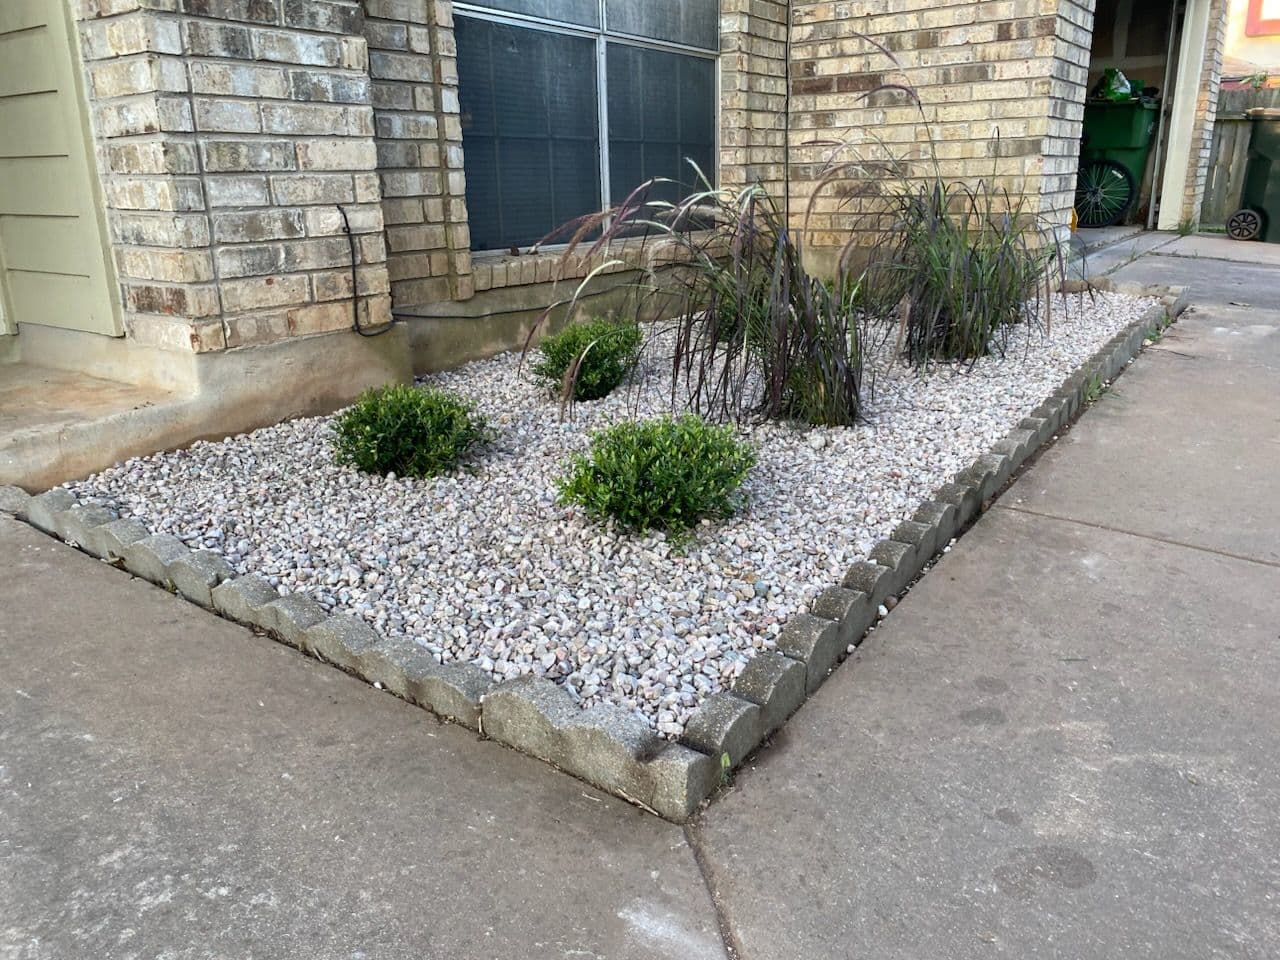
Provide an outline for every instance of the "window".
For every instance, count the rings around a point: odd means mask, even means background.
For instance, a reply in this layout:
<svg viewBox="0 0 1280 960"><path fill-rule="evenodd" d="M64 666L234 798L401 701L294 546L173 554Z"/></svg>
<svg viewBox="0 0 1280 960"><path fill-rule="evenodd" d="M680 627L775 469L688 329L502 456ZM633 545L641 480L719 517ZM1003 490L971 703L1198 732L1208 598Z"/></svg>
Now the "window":
<svg viewBox="0 0 1280 960"><path fill-rule="evenodd" d="M470 228L473 249L488 250L531 245L567 221L621 201L643 182L660 176L678 182L653 191L652 197L673 200L699 186L691 161L714 183L715 174L718 20L719 0L486 0L482 3L455 3L455 26Z"/></svg>

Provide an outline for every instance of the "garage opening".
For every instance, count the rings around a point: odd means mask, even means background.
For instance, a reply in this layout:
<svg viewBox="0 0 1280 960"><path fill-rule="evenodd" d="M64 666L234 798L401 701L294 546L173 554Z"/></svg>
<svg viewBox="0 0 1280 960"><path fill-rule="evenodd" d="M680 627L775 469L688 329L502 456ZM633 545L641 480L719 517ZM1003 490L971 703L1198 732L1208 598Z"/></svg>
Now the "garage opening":
<svg viewBox="0 0 1280 960"><path fill-rule="evenodd" d="M1098 0L1095 12L1076 199L1076 220L1081 230L1154 228L1160 196L1162 164L1168 155L1168 137L1176 82L1179 45L1187 5L1179 0Z"/></svg>

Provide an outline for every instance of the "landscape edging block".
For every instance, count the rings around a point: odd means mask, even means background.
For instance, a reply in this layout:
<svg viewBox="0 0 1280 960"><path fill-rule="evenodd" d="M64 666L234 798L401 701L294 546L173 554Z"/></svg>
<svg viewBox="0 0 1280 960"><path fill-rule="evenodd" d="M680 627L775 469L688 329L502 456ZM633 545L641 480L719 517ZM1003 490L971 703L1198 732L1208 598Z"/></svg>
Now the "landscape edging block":
<svg viewBox="0 0 1280 960"><path fill-rule="evenodd" d="M917 556L925 563L937 552L937 530L933 525L913 520L904 520L899 523L890 534L890 539L898 542L911 544L915 548Z"/></svg>
<svg viewBox="0 0 1280 960"><path fill-rule="evenodd" d="M57 518L60 527L59 535L66 541L88 551L87 546L95 541L96 529L119 519L116 513L102 506L90 505L82 505L78 503L60 514Z"/></svg>
<svg viewBox="0 0 1280 960"><path fill-rule="evenodd" d="M147 536L133 542L124 548L122 558L126 569L135 576L167 589L173 587L168 568L171 563L188 555L190 551L182 541L170 534L161 533Z"/></svg>
<svg viewBox="0 0 1280 960"><path fill-rule="evenodd" d="M1108 368L1108 374L1105 379L1109 381L1114 379L1121 373L1128 362L1131 355L1127 346L1123 344L1114 349Z"/></svg>
<svg viewBox="0 0 1280 960"><path fill-rule="evenodd" d="M649 802L650 807L660 816L679 823L686 821L715 790L722 776L720 764L717 759L679 743L669 743L648 764L653 783L653 790Z"/></svg>
<svg viewBox="0 0 1280 960"><path fill-rule="evenodd" d="M1007 454L992 449L976 458L974 466L981 469L992 477L990 489L983 487L984 501L993 498L1009 479L1015 467L1012 457Z"/></svg>
<svg viewBox="0 0 1280 960"><path fill-rule="evenodd" d="M797 613L788 619L777 639L777 652L804 664L807 690L815 690L838 663L846 648L841 642L837 623L808 613Z"/></svg>
<svg viewBox="0 0 1280 960"><path fill-rule="evenodd" d="M82 549L94 556L109 562L123 560L125 552L131 544L148 536L148 530L139 522L131 518L123 518L86 531L87 543L81 545Z"/></svg>
<svg viewBox="0 0 1280 960"><path fill-rule="evenodd" d="M407 699L443 718L451 719L472 730L478 730L481 723L483 698L496 688L497 682L477 666L467 663L455 663L443 664L436 662L433 656L427 654L425 660L415 657L405 668L409 692Z"/></svg>
<svg viewBox="0 0 1280 960"><path fill-rule="evenodd" d="M212 590L221 583L235 577L234 570L221 555L212 550L198 549L169 563L168 571L173 586L181 596L207 609L213 609Z"/></svg>
<svg viewBox="0 0 1280 960"><path fill-rule="evenodd" d="M763 731L760 706L722 690L707 698L687 724L682 740L685 745L720 759L727 770L735 767L758 746L763 738Z"/></svg>
<svg viewBox="0 0 1280 960"><path fill-rule="evenodd" d="M482 732L489 738L553 764L587 782L656 810L655 799L667 813L686 818L715 785L709 776L710 759L694 749L681 755L683 763L671 764L669 752L644 721L621 709L604 703L583 712L564 689L548 679L525 676L496 686L481 702Z"/></svg>
<svg viewBox="0 0 1280 960"><path fill-rule="evenodd" d="M221 583L210 592L214 608L221 615L237 622L251 626L258 626L257 609L279 598L281 594L264 579L256 575L251 574L238 577Z"/></svg>
<svg viewBox="0 0 1280 960"><path fill-rule="evenodd" d="M1033 454L1037 446L1037 433L1033 430L1016 427L1007 434L1005 438L997 442L992 449L1009 457L1011 462L1011 469L1016 470Z"/></svg>
<svg viewBox="0 0 1280 960"><path fill-rule="evenodd" d="M981 502L978 489L968 484L952 481L940 486L935 492L935 497L938 501L952 505L955 510L955 520L957 533L963 531L980 512Z"/></svg>
<svg viewBox="0 0 1280 960"><path fill-rule="evenodd" d="M857 642L875 621L878 614L876 606L872 605L867 595L860 591L839 586L826 589L816 597L810 605L810 611L815 617L836 622L839 647L846 649Z"/></svg>
<svg viewBox="0 0 1280 960"><path fill-rule="evenodd" d="M647 722L630 711L614 705L601 703L579 713L561 731L563 766L567 771L588 782L647 804L654 791L648 761L660 751L662 743Z"/></svg>
<svg viewBox="0 0 1280 960"><path fill-rule="evenodd" d="M32 498L30 494L16 485L0 484L0 513L12 515L16 518L25 520L27 508Z"/></svg>
<svg viewBox="0 0 1280 960"><path fill-rule="evenodd" d="M256 625L272 634L284 642L299 649L306 649L306 634L309 629L327 619L329 613L317 602L304 593L291 593L277 598L250 610Z"/></svg>
<svg viewBox="0 0 1280 960"><path fill-rule="evenodd" d="M348 672L358 673L361 658L367 651L381 643L378 634L363 620L350 614L333 614L307 630L304 641L305 649L324 660ZM215 589L215 603L217 598Z"/></svg>
<svg viewBox="0 0 1280 960"><path fill-rule="evenodd" d="M890 570L888 581L888 595L896 597L913 581L923 563L919 558L917 549L912 544L900 542L892 539L884 539L875 545L868 556L871 561Z"/></svg>
<svg viewBox="0 0 1280 960"><path fill-rule="evenodd" d="M55 488L30 498L24 506L22 518L41 531L59 537L60 515L78 503L68 491L61 488Z"/></svg>
<svg viewBox="0 0 1280 960"><path fill-rule="evenodd" d="M1046 418L1034 416L1029 416L1020 421L1019 428L1028 431L1034 435L1031 449L1027 455L1030 456L1051 439L1053 433L1052 426Z"/></svg>
<svg viewBox="0 0 1280 960"><path fill-rule="evenodd" d="M932 555L935 555L948 546L959 530L955 505L935 500L928 500L921 503L912 515L914 522L930 525L935 532L935 548Z"/></svg>
<svg viewBox="0 0 1280 960"><path fill-rule="evenodd" d="M578 707L564 689L549 679L524 676L497 686L482 702L481 718L483 733L490 738L563 767L565 754L562 731L578 714Z"/></svg>
<svg viewBox="0 0 1280 960"><path fill-rule="evenodd" d="M807 697L806 664L777 652L763 651L754 657L732 685L734 694L759 706L761 710L762 733L767 737L780 727L790 715L798 709Z"/></svg>
<svg viewBox="0 0 1280 960"><path fill-rule="evenodd" d="M888 568L870 561L859 561L850 566L840 584L845 589L859 592L865 595L873 610L885 601L890 594L891 572Z"/></svg>
<svg viewBox="0 0 1280 960"><path fill-rule="evenodd" d="M356 673L360 678L405 700L410 698L411 689L409 670L418 654L427 657L431 656L408 638L379 638L377 642L353 654L357 666Z"/></svg>

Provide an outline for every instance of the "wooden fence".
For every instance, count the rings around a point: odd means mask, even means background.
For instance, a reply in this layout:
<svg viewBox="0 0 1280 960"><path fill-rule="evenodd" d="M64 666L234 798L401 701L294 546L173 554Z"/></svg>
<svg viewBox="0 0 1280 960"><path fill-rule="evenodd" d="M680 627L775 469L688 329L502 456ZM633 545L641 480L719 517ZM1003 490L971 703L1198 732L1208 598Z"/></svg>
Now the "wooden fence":
<svg viewBox="0 0 1280 960"><path fill-rule="evenodd" d="M1251 122L1244 115L1246 110L1255 107L1280 107L1280 89L1269 88L1261 90L1223 90L1220 95L1207 180L1201 212L1201 223L1205 229L1223 229L1227 218L1240 208L1251 135Z"/></svg>

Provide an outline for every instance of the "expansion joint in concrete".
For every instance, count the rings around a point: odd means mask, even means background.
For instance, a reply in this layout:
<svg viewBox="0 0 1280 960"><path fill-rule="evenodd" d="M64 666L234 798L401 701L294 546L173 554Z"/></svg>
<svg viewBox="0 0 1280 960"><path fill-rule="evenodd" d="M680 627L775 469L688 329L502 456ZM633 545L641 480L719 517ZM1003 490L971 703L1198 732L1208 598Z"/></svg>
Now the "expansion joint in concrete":
<svg viewBox="0 0 1280 960"><path fill-rule="evenodd" d="M696 817L686 823L683 828L686 841L691 851L714 911L721 940L729 960L747 960L740 939L735 931L724 902L717 875L705 847L705 841L701 833L700 822Z"/></svg>
<svg viewBox="0 0 1280 960"><path fill-rule="evenodd" d="M1214 548L1181 540L1143 533L1129 529L1031 509L1021 506L1001 504L997 502L994 507L1044 519L1073 524L1103 531L1214 555L1225 558L1258 565L1274 569L1280 569L1280 562L1271 561L1234 552Z"/></svg>

